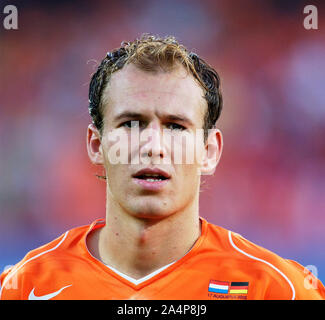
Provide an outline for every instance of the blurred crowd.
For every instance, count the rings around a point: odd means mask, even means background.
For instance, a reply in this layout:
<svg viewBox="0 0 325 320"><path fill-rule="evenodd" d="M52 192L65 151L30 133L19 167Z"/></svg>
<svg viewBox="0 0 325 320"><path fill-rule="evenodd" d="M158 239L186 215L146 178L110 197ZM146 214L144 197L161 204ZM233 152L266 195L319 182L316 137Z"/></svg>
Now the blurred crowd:
<svg viewBox="0 0 325 320"><path fill-rule="evenodd" d="M103 1L11 1L19 10L19 30L0 30L0 272L4 265L16 263L28 251L52 239L72 227L90 223L95 219L105 216L105 183L94 177L102 170L91 165L86 152L86 129L90 120L87 107L90 76L107 51L119 46L121 42L135 39L145 32L161 35L175 35L177 39L212 64L221 76L224 106L218 125L224 135L224 149L222 158L214 176L207 176L203 178L200 215L214 223L237 232L252 241L304 265L315 264L324 283L325 277L324 229L325 223L325 56L324 5L318 4L319 30L306 30L303 25L305 1L252 1L248 0L172 1Z"/></svg>

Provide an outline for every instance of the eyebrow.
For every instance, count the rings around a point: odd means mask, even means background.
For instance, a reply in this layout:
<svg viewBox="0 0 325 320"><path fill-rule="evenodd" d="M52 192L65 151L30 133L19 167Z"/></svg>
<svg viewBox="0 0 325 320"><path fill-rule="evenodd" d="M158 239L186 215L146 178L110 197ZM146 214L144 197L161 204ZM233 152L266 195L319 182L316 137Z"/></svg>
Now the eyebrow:
<svg viewBox="0 0 325 320"><path fill-rule="evenodd" d="M142 118L144 117L141 113L125 111L126 112L123 112L114 117L114 121L118 121L124 119L128 118L126 119Z"/></svg>
<svg viewBox="0 0 325 320"><path fill-rule="evenodd" d="M114 117L114 121L118 121L124 119L145 119L148 117L147 116L141 113L136 112L124 111L126 112L122 112ZM166 121L178 121L184 123L186 123L193 126L194 124L190 119L183 115L173 114L168 114L166 115L162 115L161 118L162 118Z"/></svg>
<svg viewBox="0 0 325 320"><path fill-rule="evenodd" d="M176 115L170 114L172 115L166 115L165 118L167 121L177 121L189 124L190 125L194 125L192 121L190 119L183 115Z"/></svg>

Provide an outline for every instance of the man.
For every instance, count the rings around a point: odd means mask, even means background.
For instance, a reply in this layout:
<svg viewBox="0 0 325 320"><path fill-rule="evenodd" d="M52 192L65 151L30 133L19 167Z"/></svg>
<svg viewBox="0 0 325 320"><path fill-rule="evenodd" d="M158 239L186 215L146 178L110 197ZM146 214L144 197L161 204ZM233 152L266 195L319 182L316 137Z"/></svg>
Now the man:
<svg viewBox="0 0 325 320"><path fill-rule="evenodd" d="M204 60L189 52L172 37L159 38L148 35L129 43L123 43L121 47L106 55L91 80L89 94L89 109L92 120L87 132L87 148L91 163L104 167L106 183L106 219L96 221L90 225L68 231L54 241L28 253L22 261L1 276L1 299L230 299L325 299L325 286L296 262L283 259L275 254L252 243L235 233L209 223L199 216L199 192L201 175L213 173L221 156L223 145L222 133L215 126L222 107L219 76ZM188 152L191 146L196 146Z"/></svg>

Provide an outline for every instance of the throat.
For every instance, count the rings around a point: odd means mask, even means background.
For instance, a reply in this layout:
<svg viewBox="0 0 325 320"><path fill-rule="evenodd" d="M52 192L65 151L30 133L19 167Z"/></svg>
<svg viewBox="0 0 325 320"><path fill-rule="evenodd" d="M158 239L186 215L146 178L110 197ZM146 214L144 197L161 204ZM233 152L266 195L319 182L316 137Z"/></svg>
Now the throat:
<svg viewBox="0 0 325 320"><path fill-rule="evenodd" d="M126 275L135 279L139 279L144 277L167 265L180 259L188 253L194 245L199 237L201 232L200 221L192 216L192 220L183 218L176 221L176 216L172 215L168 218L147 220L134 217L130 215L126 216L116 216L112 215L107 219L107 223L98 233L93 242L93 247L98 248L97 254L96 258L108 266L113 268Z"/></svg>

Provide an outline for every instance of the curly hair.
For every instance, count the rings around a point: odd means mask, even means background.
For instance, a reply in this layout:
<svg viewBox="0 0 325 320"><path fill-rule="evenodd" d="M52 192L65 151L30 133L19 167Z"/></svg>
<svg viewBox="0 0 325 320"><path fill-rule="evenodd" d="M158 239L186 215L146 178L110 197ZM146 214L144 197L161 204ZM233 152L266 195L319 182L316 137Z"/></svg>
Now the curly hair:
<svg viewBox="0 0 325 320"><path fill-rule="evenodd" d="M95 126L102 136L103 130L104 107L103 98L103 93L109 81L112 74L116 71L122 69L124 65L132 63L139 68L147 72L156 72L161 68L167 72L175 68L176 63L180 63L188 70L204 89L204 97L207 102L208 108L204 118L204 140L207 138L208 129L213 128L221 113L223 103L220 85L220 78L218 74L214 69L195 53L189 51L172 36L168 36L163 38L145 34L132 42L122 42L121 47L117 48L112 51L107 53L91 78L89 89L89 113Z"/></svg>

